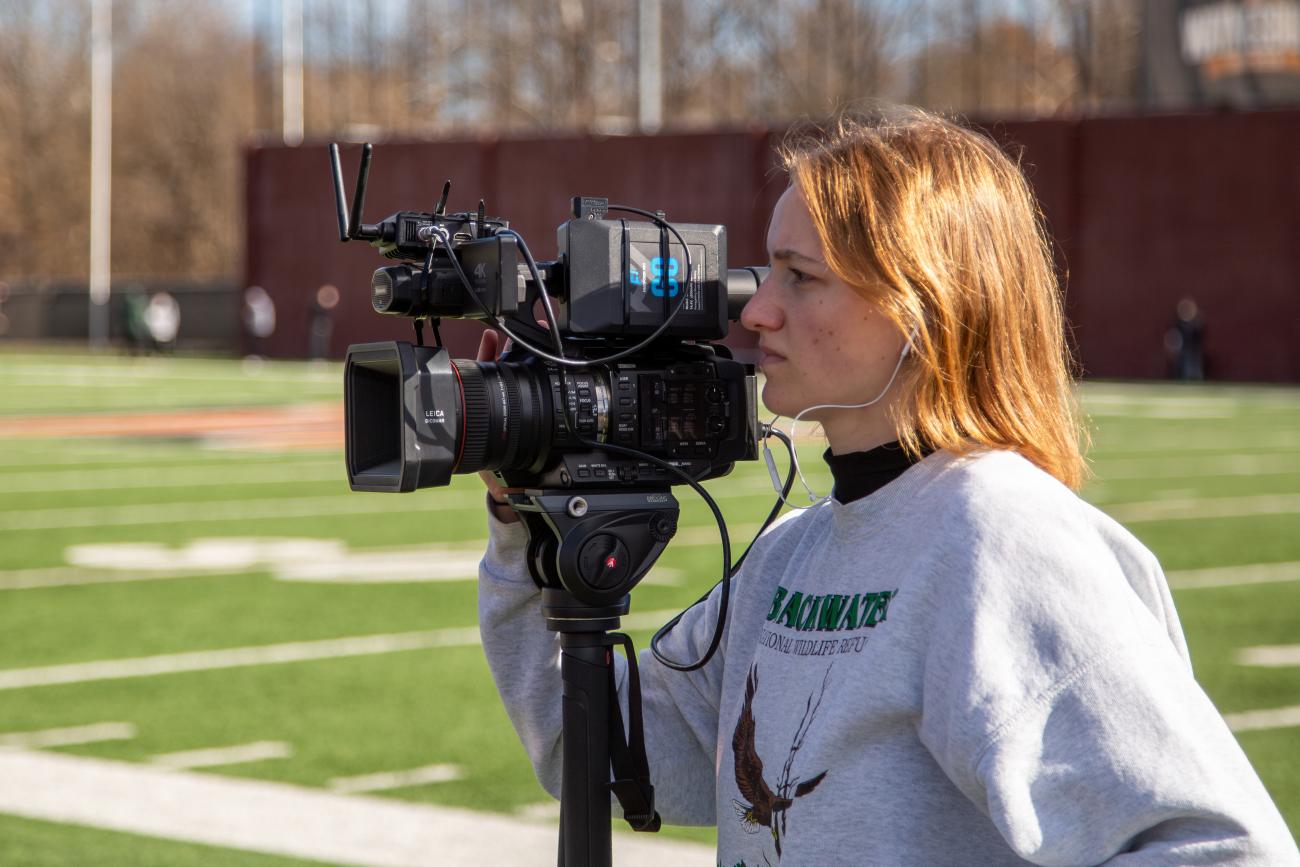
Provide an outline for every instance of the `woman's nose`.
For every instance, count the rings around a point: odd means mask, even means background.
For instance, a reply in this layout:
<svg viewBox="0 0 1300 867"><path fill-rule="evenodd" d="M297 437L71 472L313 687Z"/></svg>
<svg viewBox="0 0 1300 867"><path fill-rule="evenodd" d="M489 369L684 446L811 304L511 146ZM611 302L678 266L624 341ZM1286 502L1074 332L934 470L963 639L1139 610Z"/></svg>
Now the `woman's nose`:
<svg viewBox="0 0 1300 867"><path fill-rule="evenodd" d="M772 277L770 272L760 283L757 289L743 309L740 320L742 326L752 331L762 330L773 330L779 328L782 321L781 311L773 302L771 296L771 283Z"/></svg>

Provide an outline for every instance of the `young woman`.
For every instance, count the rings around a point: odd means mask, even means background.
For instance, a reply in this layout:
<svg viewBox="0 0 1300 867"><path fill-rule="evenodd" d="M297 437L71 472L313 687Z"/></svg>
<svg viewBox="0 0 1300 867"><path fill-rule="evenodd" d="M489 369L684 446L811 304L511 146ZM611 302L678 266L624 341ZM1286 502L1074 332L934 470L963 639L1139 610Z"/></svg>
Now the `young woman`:
<svg viewBox="0 0 1300 867"><path fill-rule="evenodd" d="M874 118L846 118L783 149L791 184L774 209L767 240L772 270L746 308L741 322L760 336L765 404L778 414L818 421L828 439L834 494L778 523L757 542L732 586L732 610L720 651L704 669L684 675L641 657L646 736L659 808L666 822L717 824L720 865L799 864L1279 864L1300 862L1290 834L1238 745L1196 682L1166 582L1155 557L1121 527L1075 495L1085 473L1072 401L1058 288L1032 196L1020 171L991 141L931 115L911 110ZM495 506L479 589L483 642L504 702L545 787L558 793L561 725L555 636L545 630L523 559L524 532ZM712 635L717 592L671 632L665 648L676 660L697 659Z"/></svg>

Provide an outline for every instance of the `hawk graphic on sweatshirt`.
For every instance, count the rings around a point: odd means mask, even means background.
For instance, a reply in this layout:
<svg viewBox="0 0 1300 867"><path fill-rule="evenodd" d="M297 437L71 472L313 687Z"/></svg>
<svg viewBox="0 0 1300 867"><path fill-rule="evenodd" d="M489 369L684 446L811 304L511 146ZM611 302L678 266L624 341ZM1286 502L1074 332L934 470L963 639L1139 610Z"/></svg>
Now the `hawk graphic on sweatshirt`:
<svg viewBox="0 0 1300 867"><path fill-rule="evenodd" d="M810 695L775 790L764 780L764 766L755 746L756 723L753 711L753 701L757 688L757 665L753 665L748 675L744 701L732 739L737 789L749 803L733 801L736 811L746 829L755 833L760 826L769 828L774 841L777 857L781 855L781 835L785 831L788 812L797 799L811 793L827 775L825 770L806 780L792 777L794 761L810 728L825 691L830 672L828 668L815 703Z"/></svg>

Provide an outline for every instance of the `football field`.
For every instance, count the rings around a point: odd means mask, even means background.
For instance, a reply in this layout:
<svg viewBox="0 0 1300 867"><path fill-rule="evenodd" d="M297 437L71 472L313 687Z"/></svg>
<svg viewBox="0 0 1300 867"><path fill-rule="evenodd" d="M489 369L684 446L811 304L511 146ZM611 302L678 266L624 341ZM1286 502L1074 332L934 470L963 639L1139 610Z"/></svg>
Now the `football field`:
<svg viewBox="0 0 1300 867"><path fill-rule="evenodd" d="M475 477L456 477L450 487L394 496L349 492L342 457L341 365L126 356L0 352L0 865L550 864L558 810L537 784L498 699L477 642L474 581L485 534L482 486ZM1081 388L1090 421L1094 478L1083 495L1124 524L1158 554L1169 578L1198 674L1296 833L1300 831L1300 388L1091 383ZM635 593L627 628L643 648L652 630L715 582L720 568L716 531L706 508L688 490L676 489L683 508L680 534ZM707 484L728 518L734 549L742 550L773 501L768 475L760 460ZM616 863L713 864L710 829L667 829L663 835L618 834ZM816 441L800 450L814 488L828 488Z"/></svg>

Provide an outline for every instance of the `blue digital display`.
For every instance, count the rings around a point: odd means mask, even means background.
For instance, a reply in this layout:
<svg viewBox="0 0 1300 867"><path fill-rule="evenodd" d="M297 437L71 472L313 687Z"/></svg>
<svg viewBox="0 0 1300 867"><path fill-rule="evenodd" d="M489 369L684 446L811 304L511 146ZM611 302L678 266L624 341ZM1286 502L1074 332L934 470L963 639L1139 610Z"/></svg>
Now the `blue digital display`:
<svg viewBox="0 0 1300 867"><path fill-rule="evenodd" d="M674 298L680 293L680 285L677 279L680 267L677 257L667 257L666 275L664 266L665 258L656 256L649 260L649 287L651 295L655 297L665 297L665 288L667 297ZM633 264L629 269L629 283L634 286L645 285L642 269Z"/></svg>

